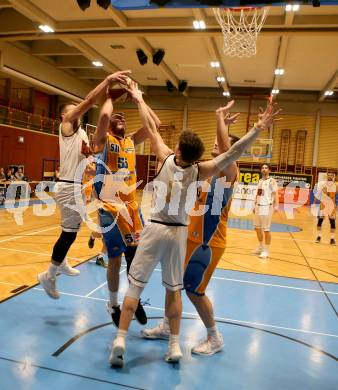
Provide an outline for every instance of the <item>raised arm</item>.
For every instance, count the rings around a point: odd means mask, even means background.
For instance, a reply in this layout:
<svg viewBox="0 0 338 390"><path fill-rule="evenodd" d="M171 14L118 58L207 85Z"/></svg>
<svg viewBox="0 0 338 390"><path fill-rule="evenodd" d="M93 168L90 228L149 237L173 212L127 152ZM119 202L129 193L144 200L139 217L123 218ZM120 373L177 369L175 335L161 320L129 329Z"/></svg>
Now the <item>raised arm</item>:
<svg viewBox="0 0 338 390"><path fill-rule="evenodd" d="M217 157L210 161L203 162L199 164L200 172L199 178L202 180L207 179L207 178L220 173L225 170L228 166L239 158L244 152L255 140L263 129L267 128L271 126L273 122L279 120L278 116L281 110L276 108L276 105L269 104L263 114L260 115L258 121L252 129L243 137L232 146L227 152L223 153Z"/></svg>
<svg viewBox="0 0 338 390"><path fill-rule="evenodd" d="M234 100L231 100L226 106L218 108L216 111L217 135L217 143L220 154L226 151L231 148L231 143L229 137L229 125L235 123L236 123L237 119L240 114L238 113L231 116L229 112L230 108L234 105Z"/></svg>
<svg viewBox="0 0 338 390"><path fill-rule="evenodd" d="M131 73L130 69L125 71L119 71L106 77L107 78L103 81L87 95L83 101L77 105L71 110L70 110L64 115L63 122L70 122L72 123L79 118L91 108L97 101L99 97L107 88L111 83L115 82L126 83L127 75Z"/></svg>
<svg viewBox="0 0 338 390"><path fill-rule="evenodd" d="M150 113L146 104L143 99L142 94L135 82L132 82L130 86L126 89L129 93L136 104L137 104L140 116L143 129L147 132L147 136L149 139L154 153L157 157L160 162L164 161L169 154L173 153L171 149L166 146L157 130L156 124Z"/></svg>
<svg viewBox="0 0 338 390"><path fill-rule="evenodd" d="M101 108L98 121L97 127L93 137L93 141L96 148L95 149L99 151L101 151L104 143L106 139L107 130L109 126L111 116L113 112L113 103L111 98L107 97Z"/></svg>
<svg viewBox="0 0 338 390"><path fill-rule="evenodd" d="M141 128L132 134L132 137L135 145L137 145L145 141L149 136L149 132L143 127ZM161 124L161 122L160 120L153 110L145 103L147 107L148 111L150 115L154 121L157 129L158 130Z"/></svg>

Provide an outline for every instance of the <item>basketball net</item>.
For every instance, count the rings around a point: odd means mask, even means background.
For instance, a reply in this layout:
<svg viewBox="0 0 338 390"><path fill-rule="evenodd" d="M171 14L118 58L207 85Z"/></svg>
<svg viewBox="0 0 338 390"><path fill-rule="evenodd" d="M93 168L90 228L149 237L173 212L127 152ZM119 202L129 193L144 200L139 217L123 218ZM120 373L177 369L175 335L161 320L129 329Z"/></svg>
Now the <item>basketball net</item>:
<svg viewBox="0 0 338 390"><path fill-rule="evenodd" d="M221 27L223 35L224 41L223 49L225 54L232 57L250 57L256 55L256 47L258 35L266 19L269 8L265 7L259 8L246 7L244 8L213 8L214 13L217 20Z"/></svg>

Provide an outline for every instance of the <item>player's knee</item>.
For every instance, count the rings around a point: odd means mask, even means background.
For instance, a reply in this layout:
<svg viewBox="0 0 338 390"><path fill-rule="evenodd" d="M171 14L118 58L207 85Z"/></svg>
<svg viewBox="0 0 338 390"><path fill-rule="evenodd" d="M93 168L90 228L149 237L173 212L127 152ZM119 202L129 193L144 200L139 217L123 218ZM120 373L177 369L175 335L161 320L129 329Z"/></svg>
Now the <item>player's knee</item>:
<svg viewBox="0 0 338 390"><path fill-rule="evenodd" d="M322 217L318 217L318 219L317 226L320 227L322 226L324 218Z"/></svg>
<svg viewBox="0 0 338 390"><path fill-rule="evenodd" d="M66 256L69 249L75 240L78 233L74 232L68 232L62 231L62 232L59 238L55 244L53 250L52 256L52 260L57 261L55 262L61 263L64 259Z"/></svg>
<svg viewBox="0 0 338 390"><path fill-rule="evenodd" d="M127 273L129 273L129 271L130 267L135 255L137 248L136 246L128 246L125 251L125 258L127 265Z"/></svg>
<svg viewBox="0 0 338 390"><path fill-rule="evenodd" d="M141 287L136 285L132 283L130 283L129 287L126 293L126 297L128 297L134 299L138 301L139 300L142 293L144 289L144 287Z"/></svg>
<svg viewBox="0 0 338 390"><path fill-rule="evenodd" d="M329 220L330 222L331 229L336 229L336 220L335 219L331 219Z"/></svg>

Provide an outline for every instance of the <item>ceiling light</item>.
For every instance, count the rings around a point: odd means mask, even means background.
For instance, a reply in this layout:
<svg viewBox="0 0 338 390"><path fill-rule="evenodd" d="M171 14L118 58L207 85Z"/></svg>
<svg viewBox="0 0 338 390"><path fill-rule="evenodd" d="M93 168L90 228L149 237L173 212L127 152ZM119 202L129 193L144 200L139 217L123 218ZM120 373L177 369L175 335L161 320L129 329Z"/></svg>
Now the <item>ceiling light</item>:
<svg viewBox="0 0 338 390"><path fill-rule="evenodd" d="M300 5L298 4L287 4L285 8L285 11L288 12L292 11L295 12L299 10L300 9Z"/></svg>
<svg viewBox="0 0 338 390"><path fill-rule="evenodd" d="M219 76L216 78L217 82L222 83L226 82L225 81L225 77L221 76Z"/></svg>
<svg viewBox="0 0 338 390"><path fill-rule="evenodd" d="M205 29L206 27L205 22L202 20L194 20L193 23L194 28L197 29Z"/></svg>
<svg viewBox="0 0 338 390"><path fill-rule="evenodd" d="M324 95L327 96L332 96L334 93L334 91L330 90L326 90L328 91L325 91Z"/></svg>
<svg viewBox="0 0 338 390"><path fill-rule="evenodd" d="M272 96L273 95L279 94L279 89L273 89L271 92Z"/></svg>
<svg viewBox="0 0 338 390"><path fill-rule="evenodd" d="M212 61L211 63L210 61L210 66L213 68L219 68L220 67L220 63L217 61Z"/></svg>
<svg viewBox="0 0 338 390"><path fill-rule="evenodd" d="M275 68L275 75L283 75L285 71L285 70L281 68L277 68L276 70Z"/></svg>
<svg viewBox="0 0 338 390"><path fill-rule="evenodd" d="M228 97L230 97L230 92L228 91L223 91L223 96Z"/></svg>
<svg viewBox="0 0 338 390"><path fill-rule="evenodd" d="M54 31L54 29L47 25L39 25L40 30L41 30L46 33L53 33Z"/></svg>
<svg viewBox="0 0 338 390"><path fill-rule="evenodd" d="M103 67L103 63L99 61L92 61L92 64L97 67Z"/></svg>

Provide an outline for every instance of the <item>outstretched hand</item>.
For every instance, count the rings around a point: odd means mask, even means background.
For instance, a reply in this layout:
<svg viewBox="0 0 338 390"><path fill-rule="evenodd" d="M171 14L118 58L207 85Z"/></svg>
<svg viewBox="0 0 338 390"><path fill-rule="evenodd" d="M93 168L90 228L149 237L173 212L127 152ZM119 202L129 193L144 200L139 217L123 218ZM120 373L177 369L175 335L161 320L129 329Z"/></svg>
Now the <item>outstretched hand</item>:
<svg viewBox="0 0 338 390"><path fill-rule="evenodd" d="M118 82L122 84L126 84L128 79L128 75L131 74L131 70L126 70L122 71L118 71L114 73L109 75L107 78L109 82L109 83Z"/></svg>
<svg viewBox="0 0 338 390"><path fill-rule="evenodd" d="M230 108L234 105L235 101L233 100L232 100L225 106L221 107L216 110L216 115L221 116L224 121L225 124L228 125L235 123L236 123L237 119L240 114L238 113L231 115L229 112Z"/></svg>
<svg viewBox="0 0 338 390"><path fill-rule="evenodd" d="M283 118L278 117L282 109L278 108L277 104L268 103L267 107L266 107L265 111L261 108L259 108L258 121L255 126L257 128L262 130L270 127L274 122L279 121Z"/></svg>
<svg viewBox="0 0 338 390"><path fill-rule="evenodd" d="M133 101L137 103L143 100L142 91L138 88L138 84L134 81L132 79L130 82L123 87L129 94Z"/></svg>

